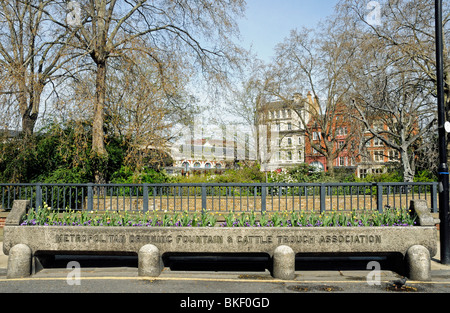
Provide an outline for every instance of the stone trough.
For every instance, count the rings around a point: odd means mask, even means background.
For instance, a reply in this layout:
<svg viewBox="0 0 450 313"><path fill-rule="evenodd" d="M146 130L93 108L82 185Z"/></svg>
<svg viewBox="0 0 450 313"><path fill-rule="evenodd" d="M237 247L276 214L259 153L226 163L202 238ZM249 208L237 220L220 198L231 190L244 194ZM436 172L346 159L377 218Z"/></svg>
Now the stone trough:
<svg viewBox="0 0 450 313"><path fill-rule="evenodd" d="M164 227L92 227L48 226L19 226L21 218L26 211L26 203L16 203L8 218L4 230L4 253L9 256L7 277L12 278L30 276L43 256L49 256L57 254L83 254L106 255L111 254L138 255L138 270L139 276L157 277L164 266L162 256L167 253L204 253L209 254L222 253L265 253L272 258L272 273L275 278L289 280L295 277L295 258L296 254L307 255L325 254L335 256L344 255L375 255L396 253L402 254L408 277L412 280L425 281L430 279L431 258L437 253L437 228L433 225L425 225L409 227L358 227L262 228L224 228L220 227L198 228Z"/></svg>

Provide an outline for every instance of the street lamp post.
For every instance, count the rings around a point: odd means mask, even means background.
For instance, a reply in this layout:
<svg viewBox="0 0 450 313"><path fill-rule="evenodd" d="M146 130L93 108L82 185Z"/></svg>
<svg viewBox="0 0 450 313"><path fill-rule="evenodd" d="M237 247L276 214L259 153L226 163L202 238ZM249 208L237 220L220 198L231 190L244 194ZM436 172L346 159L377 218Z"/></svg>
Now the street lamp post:
<svg viewBox="0 0 450 313"><path fill-rule="evenodd" d="M450 230L449 207L449 171L447 161L446 133L444 125L446 121L446 115L444 98L443 62L443 41L442 4L442 0L435 0L436 48L437 89L438 107L438 120L439 142L439 156L440 160L439 169L439 206L440 228L440 237L441 263L446 264L450 264Z"/></svg>

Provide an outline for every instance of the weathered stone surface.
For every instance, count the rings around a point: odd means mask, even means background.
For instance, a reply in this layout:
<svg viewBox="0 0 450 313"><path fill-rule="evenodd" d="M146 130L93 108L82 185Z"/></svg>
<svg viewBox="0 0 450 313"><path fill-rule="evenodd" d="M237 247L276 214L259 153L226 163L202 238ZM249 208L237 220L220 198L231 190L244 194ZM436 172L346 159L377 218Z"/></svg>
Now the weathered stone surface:
<svg viewBox="0 0 450 313"><path fill-rule="evenodd" d="M421 226L435 226L435 225L440 223L440 219L436 219L431 215L431 211L427 205L427 201L422 199L415 199L410 201L410 210L411 210L410 214L412 215L417 214L417 224Z"/></svg>
<svg viewBox="0 0 450 313"><path fill-rule="evenodd" d="M31 268L32 252L28 246L24 244L17 244L11 248L8 260L7 277L8 279L15 278L21 278L30 276L31 272Z"/></svg>
<svg viewBox="0 0 450 313"><path fill-rule="evenodd" d="M161 256L167 252L210 253L266 253L274 257L274 274L283 279L291 279L293 270L292 263L297 253L323 253L339 255L341 253L387 253L394 252L408 255L409 265L415 278L426 277L424 267L420 264L436 254L437 250L437 230L435 226L406 227L335 227L275 228L271 227L233 228L224 228L132 227L18 226L21 218L27 209L27 204L15 208L9 224L5 225L3 250L6 255L10 255L11 265L11 276L29 275L31 256L57 253L92 253L101 254L105 253L126 254L134 253L139 255L139 275L148 276L158 276L162 265ZM428 251L428 255L417 256L410 248L417 245ZM417 270L412 268L417 265Z"/></svg>
<svg viewBox="0 0 450 313"><path fill-rule="evenodd" d="M398 252L406 255L407 250L414 245L421 245L427 248L433 257L437 251L437 232L436 227L330 227L308 228L172 228L120 227L21 226L5 226L4 231L4 252L7 256L12 246L21 243L28 245L34 253L41 251L114 252L137 253L141 247L147 244L152 244L159 248L161 254L168 252L190 252L227 253L240 252L244 253L261 252L271 255L278 246L287 245L293 249L294 253L343 253Z"/></svg>
<svg viewBox="0 0 450 313"><path fill-rule="evenodd" d="M406 256L407 267L409 271L408 275L409 279L419 281L431 281L431 265L430 254L428 249L420 245L414 245L408 249Z"/></svg>
<svg viewBox="0 0 450 313"><path fill-rule="evenodd" d="M138 253L138 275L146 277L158 277L161 273L162 268L163 264L161 262L161 256L159 250L156 246L150 244L146 244L140 249Z"/></svg>
<svg viewBox="0 0 450 313"><path fill-rule="evenodd" d="M30 207L30 201L28 200L14 200L13 205L13 207L11 211L8 215L5 222L5 226L11 226L20 225L22 218L28 211Z"/></svg>
<svg viewBox="0 0 450 313"><path fill-rule="evenodd" d="M288 246L283 245L276 248L273 255L273 277L284 280L291 280L295 278L295 254L293 250Z"/></svg>

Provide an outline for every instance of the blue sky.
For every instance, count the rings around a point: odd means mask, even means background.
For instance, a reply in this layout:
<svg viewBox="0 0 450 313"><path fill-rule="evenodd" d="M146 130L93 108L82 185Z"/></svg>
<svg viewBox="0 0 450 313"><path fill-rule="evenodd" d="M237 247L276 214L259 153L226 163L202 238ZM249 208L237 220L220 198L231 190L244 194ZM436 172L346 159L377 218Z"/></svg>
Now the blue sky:
<svg viewBox="0 0 450 313"><path fill-rule="evenodd" d="M261 59L268 62L273 54L274 48L277 44L283 41L289 34L290 30L297 28L299 29L304 26L309 27L314 27L317 23L333 13L335 6L339 0L247 0L247 4L246 17L239 21L239 25L242 39L241 43L246 49L253 45L252 49L258 56Z"/></svg>

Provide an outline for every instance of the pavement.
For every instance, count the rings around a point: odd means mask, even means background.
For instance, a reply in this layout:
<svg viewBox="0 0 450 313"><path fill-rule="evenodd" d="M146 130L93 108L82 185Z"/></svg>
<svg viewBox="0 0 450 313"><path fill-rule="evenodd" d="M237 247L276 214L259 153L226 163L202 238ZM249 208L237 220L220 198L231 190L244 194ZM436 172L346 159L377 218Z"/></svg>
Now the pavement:
<svg viewBox="0 0 450 313"><path fill-rule="evenodd" d="M8 256L3 254L3 242L0 242L0 292L31 292L37 288L46 292L118 292L195 293L246 293L311 292L355 292L360 293L383 292L392 287L392 283L402 278L398 273L390 270L381 270L380 277L382 288L375 289L369 285L367 279L372 271L351 267L317 268L303 269L296 271L296 277L291 281L280 281L271 277L269 271L226 271L208 270L204 271L192 270L172 270L166 266L159 277L146 279L138 276L136 260L126 259L106 267L94 262L86 266L82 265L80 276L84 286L84 291L74 291L68 283L68 278L73 272L65 266L71 259L59 259L60 266L45 268L28 278L13 280L6 279ZM432 282L416 282L408 281L408 289L402 291L421 291L425 293L450 293L450 265L445 265L440 262L440 252L438 243L438 252L431 262ZM118 282L118 287L114 287L113 281Z"/></svg>

